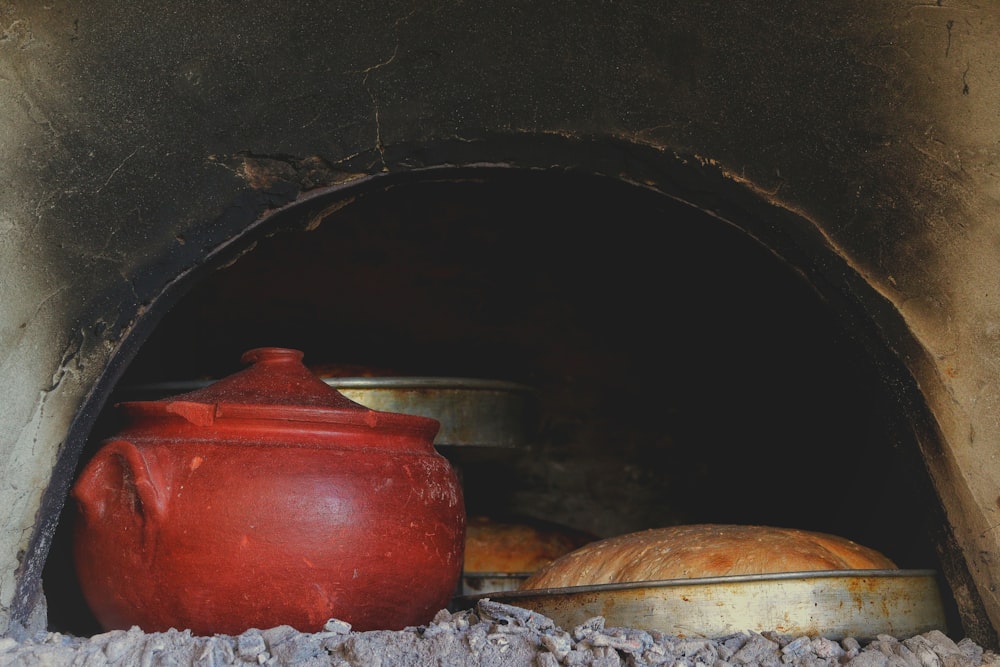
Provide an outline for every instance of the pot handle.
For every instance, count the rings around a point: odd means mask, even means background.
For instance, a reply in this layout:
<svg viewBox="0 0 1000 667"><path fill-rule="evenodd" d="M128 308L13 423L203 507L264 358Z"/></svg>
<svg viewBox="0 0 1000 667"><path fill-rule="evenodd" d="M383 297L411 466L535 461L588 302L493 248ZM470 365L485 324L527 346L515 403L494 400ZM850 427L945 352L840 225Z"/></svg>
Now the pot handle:
<svg viewBox="0 0 1000 667"><path fill-rule="evenodd" d="M143 526L144 539L150 539L156 527L161 524L166 514L166 497L161 490L164 486L162 479L151 470L145 457L135 445L125 440L111 440L104 445L82 471L72 491L84 521L91 522L131 520Z"/></svg>

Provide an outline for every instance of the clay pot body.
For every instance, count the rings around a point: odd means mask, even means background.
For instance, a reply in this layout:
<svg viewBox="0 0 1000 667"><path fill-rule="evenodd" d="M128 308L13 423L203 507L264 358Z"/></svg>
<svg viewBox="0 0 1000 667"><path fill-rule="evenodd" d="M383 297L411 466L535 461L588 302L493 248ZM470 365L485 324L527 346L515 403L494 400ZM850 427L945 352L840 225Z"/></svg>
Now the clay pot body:
<svg viewBox="0 0 1000 667"><path fill-rule="evenodd" d="M355 630L396 629L426 623L451 600L461 571L465 521L463 497L455 471L431 444L439 426L431 419L368 410L352 403L307 372L293 351L269 348L259 352L254 367L205 389L172 399L123 405L133 421L103 446L85 468L72 491L79 508L74 554L80 586L99 623L107 630L137 625L147 632L186 628L199 635L229 634L286 624L305 632L318 632L330 617L348 621Z"/></svg>

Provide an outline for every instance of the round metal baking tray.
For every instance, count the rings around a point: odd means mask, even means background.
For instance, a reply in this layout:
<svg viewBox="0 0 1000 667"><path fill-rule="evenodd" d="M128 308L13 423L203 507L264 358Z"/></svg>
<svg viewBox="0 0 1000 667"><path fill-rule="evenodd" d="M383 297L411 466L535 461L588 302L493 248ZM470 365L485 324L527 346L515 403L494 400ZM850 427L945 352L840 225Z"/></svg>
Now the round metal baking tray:
<svg viewBox="0 0 1000 667"><path fill-rule="evenodd" d="M549 617L564 629L571 629L597 616L603 616L607 626L656 630L678 637L718 638L745 631L773 631L783 635L824 637L835 641L850 637L866 642L884 634L903 639L932 630L947 631L939 586L933 570L849 570L681 579L491 593L458 598L453 602L458 609L471 608L479 598L526 608Z"/></svg>
<svg viewBox="0 0 1000 667"><path fill-rule="evenodd" d="M335 388L348 398L371 409L430 417L440 421L441 428L433 444L448 446L465 446L514 447L523 445L529 438L534 417L533 408L534 391L528 387L510 382L477 379L438 377L384 377L344 378L324 378L327 384Z"/></svg>
<svg viewBox="0 0 1000 667"><path fill-rule="evenodd" d="M430 417L440 422L440 429L434 441L435 446L475 446L509 448L523 446L531 439L536 417L535 390L525 385L503 381L470 378L393 376L389 377L330 377L321 379L349 399L374 410ZM114 400L156 400L195 390L211 384L211 380L165 382L126 387L117 392Z"/></svg>
<svg viewBox="0 0 1000 667"><path fill-rule="evenodd" d="M478 595L484 596L490 593L496 593L514 591L518 590L522 582L533 573L527 572L463 572L461 579L461 595L466 596Z"/></svg>

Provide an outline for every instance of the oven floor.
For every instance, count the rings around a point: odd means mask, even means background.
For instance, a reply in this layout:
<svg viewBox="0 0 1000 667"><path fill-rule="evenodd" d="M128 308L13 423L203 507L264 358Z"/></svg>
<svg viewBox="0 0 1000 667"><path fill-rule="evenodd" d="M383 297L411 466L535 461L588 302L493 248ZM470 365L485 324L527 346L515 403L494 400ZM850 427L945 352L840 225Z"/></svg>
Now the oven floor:
<svg viewBox="0 0 1000 667"><path fill-rule="evenodd" d="M437 665L527 666L552 667L559 665L600 666L635 665L789 665L816 666L853 665L857 667L947 665L951 667L1000 666L1000 657L965 638L957 642L937 630L901 640L885 635L863 645L851 638L842 640L743 633L717 639L681 638L635 629L605 627L600 616L566 632L549 618L523 609L485 600L473 610L452 613L442 610L431 624L398 631L352 632L349 625L332 619L320 633L301 633L287 626L263 630L252 629L238 636L197 637L186 632L144 633L138 629L113 631L84 639L52 632L18 642L12 638L0 639L0 665L216 665L329 665L339 667L384 664L400 666Z"/></svg>

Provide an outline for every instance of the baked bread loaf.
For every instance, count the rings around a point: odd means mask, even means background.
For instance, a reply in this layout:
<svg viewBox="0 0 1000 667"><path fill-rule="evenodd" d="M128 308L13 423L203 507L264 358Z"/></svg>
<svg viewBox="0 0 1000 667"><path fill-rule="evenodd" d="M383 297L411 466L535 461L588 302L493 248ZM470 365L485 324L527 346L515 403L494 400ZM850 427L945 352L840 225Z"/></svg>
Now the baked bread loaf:
<svg viewBox="0 0 1000 667"><path fill-rule="evenodd" d="M612 537L588 544L555 560L526 579L520 589L554 588L611 583L827 570L898 569L894 562L877 551L838 536L795 529L757 526L714 524L694 524L654 529Z"/></svg>
<svg viewBox="0 0 1000 667"><path fill-rule="evenodd" d="M597 538L587 533L540 521L505 522L482 516L472 516L467 519L464 564L464 572L493 573L531 573L555 559Z"/></svg>

